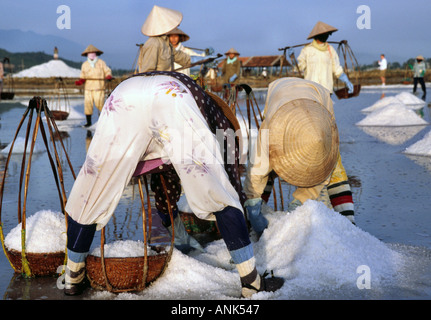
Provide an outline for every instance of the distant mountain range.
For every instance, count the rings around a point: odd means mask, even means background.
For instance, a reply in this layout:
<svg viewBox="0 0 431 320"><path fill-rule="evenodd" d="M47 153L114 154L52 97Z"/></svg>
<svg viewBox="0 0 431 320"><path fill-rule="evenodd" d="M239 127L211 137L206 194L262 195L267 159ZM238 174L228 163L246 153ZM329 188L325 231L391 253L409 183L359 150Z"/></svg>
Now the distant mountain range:
<svg viewBox="0 0 431 320"><path fill-rule="evenodd" d="M53 60L53 55L49 55L43 52L21 52L13 53L6 50L0 48L0 58L1 62L5 57L9 58L10 63L13 67L13 71L7 69L4 71L16 73L25 69L27 69L40 64ZM80 69L82 62L75 62L70 60L64 59L60 59L64 62L71 67Z"/></svg>
<svg viewBox="0 0 431 320"><path fill-rule="evenodd" d="M76 57L79 57L83 49L82 45L54 35L43 35L30 31L24 31L14 29L10 30L0 30L0 47L12 53L19 52L43 52L52 56L55 47L59 48L59 54L61 59L77 60Z"/></svg>
<svg viewBox="0 0 431 320"><path fill-rule="evenodd" d="M77 61L81 56L82 51L86 48L82 45L58 36L50 35L43 35L30 31L25 31L13 29L9 30L0 30L0 60L7 56L15 67L14 72L18 72L36 65L47 62L53 59L54 48L57 47L59 52L59 59L63 60L68 66L75 68L80 68L82 64L83 59ZM119 72L123 71L116 69Z"/></svg>

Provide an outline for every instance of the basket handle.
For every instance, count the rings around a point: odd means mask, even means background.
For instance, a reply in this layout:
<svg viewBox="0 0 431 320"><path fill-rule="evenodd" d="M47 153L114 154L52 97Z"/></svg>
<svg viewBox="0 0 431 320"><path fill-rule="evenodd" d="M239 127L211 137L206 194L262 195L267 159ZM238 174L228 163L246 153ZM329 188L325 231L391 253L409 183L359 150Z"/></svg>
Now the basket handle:
<svg viewBox="0 0 431 320"><path fill-rule="evenodd" d="M107 276L105 261L104 251L105 239L105 227L102 228L101 233L101 258L102 272L105 281L106 289L111 292L120 292L134 290L143 290L146 286L146 282L148 271L148 262L147 245L148 241L149 241L147 237L146 214L142 184L140 179L138 179L138 184L141 201L142 209L143 220L144 250L144 260L143 279L142 283L137 285L137 287L130 289L123 290L115 288L111 285ZM171 221L172 227L172 231L171 244L169 252L160 275L166 270L168 263L171 258L174 246L175 235L173 214L168 195L167 192L166 182L161 174L161 181L166 198L168 207L169 214ZM150 205L148 187L147 181L145 175L144 177L145 186L147 195L149 212L151 213L151 209ZM149 216L149 222L151 219Z"/></svg>

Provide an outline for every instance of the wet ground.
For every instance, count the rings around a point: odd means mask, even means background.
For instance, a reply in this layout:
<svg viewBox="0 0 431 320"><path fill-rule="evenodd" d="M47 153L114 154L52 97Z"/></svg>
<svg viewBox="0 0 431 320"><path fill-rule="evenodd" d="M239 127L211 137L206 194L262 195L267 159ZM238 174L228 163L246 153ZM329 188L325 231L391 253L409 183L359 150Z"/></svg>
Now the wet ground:
<svg viewBox="0 0 431 320"><path fill-rule="evenodd" d="M357 226L384 242L408 251L420 261L412 271L419 274L417 287L422 286L420 295L405 290L401 292L395 289L384 299L431 299L431 198L430 194L431 176L431 157L408 156L402 153L404 149L422 138L430 130L430 126L394 128L373 128L363 129L354 125L365 117L361 110L373 104L384 95L394 95L402 91L411 91L408 87L387 87L383 90L379 87L363 88L359 97L345 100L334 99L334 108L340 135L340 147L343 163L350 178L354 196ZM15 275L3 252L0 256L0 289L3 299L76 299L65 297L57 285L57 279L53 278L24 279L21 275ZM45 152L36 155L32 165L27 208L28 216L42 209L59 210L59 200L49 164ZM139 193L133 185L126 190L113 218L107 226L107 242L119 239L142 239ZM64 135L63 141L76 174L84 160L88 144L91 140L92 132L79 126L84 123L84 119L77 119L61 125ZM17 224L17 196L21 155L17 155L12 158L7 174L1 216L6 233ZM20 120L28 102L27 98L17 98L13 101L2 101L0 105L0 144L7 144L12 140ZM166 241L166 235L155 217L154 241ZM66 190L70 190L74 179L63 158ZM266 91L255 90L258 105L263 109ZM430 107L426 106L417 112L430 123ZM283 184L283 193L285 202L289 201L291 191L289 186ZM75 109L83 114L83 99L77 99ZM3 170L5 163L5 155L0 157L0 169ZM100 243L100 237L96 236L93 245ZM91 296L91 290L87 294L77 299L81 299ZM239 104L244 108L244 99ZM274 205L272 198L269 205ZM95 114L93 121L98 118Z"/></svg>

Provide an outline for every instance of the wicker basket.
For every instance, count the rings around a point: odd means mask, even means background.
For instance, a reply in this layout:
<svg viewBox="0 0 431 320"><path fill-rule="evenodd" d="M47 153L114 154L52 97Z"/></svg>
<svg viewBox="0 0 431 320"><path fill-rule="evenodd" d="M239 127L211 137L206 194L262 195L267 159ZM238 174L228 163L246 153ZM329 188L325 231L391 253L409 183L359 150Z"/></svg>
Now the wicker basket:
<svg viewBox="0 0 431 320"><path fill-rule="evenodd" d="M5 189L6 179L9 162L13 152L13 146L22 127L27 127L27 131L25 143L32 146L28 156L23 156L21 169L22 173L26 167L26 179L22 174L19 181L19 195L23 186L24 188L24 199L18 198L18 223L22 223L22 231L25 231L26 208L30 171L34 144L37 138L38 131L42 133L48 157L53 165L53 159L57 159L57 166L51 165L59 196L61 208L65 208L66 191L64 184L63 172L56 143L48 145L48 141L53 141L56 135L60 141L62 149L66 158L73 176L75 176L75 174L66 150L61 140L60 133L45 100L40 97L35 97L29 101L28 107L25 111L19 124L10 150L4 166L4 174L0 183L0 237L4 251L9 261L15 272L24 272L28 277L33 276L45 276L57 274L58 267L65 265L65 252L43 253L37 253L27 252L23 248L28 265L22 265L22 256L21 251L6 248L4 242L3 224L1 218L1 214L3 195ZM41 121L42 112L46 115L47 131L45 128L44 121ZM36 122L32 124L33 113L37 113ZM33 136L29 137L30 129L34 124ZM23 126L26 117L28 121L26 126ZM46 138L48 132L51 139Z"/></svg>
<svg viewBox="0 0 431 320"><path fill-rule="evenodd" d="M105 239L105 227L101 229L101 236L100 257L91 254L87 256L86 265L87 278L88 278L92 287L97 290L104 290L116 293L120 292L141 291L162 275L168 264L172 255L174 244L174 233L172 233L171 242L169 248L150 246L151 250L156 251L156 255L148 255L145 251L145 256L117 258L117 257L104 257ZM145 224L143 229L144 243L145 246L149 245L151 235L147 235L147 228L151 231L150 218L147 222L147 214L144 205L144 196L141 178L137 179L142 206L142 217ZM162 175L161 180L166 197L171 223L173 223L173 215L167 192L166 183ZM148 183L144 174L142 177L145 187L147 196L147 202L150 206Z"/></svg>
<svg viewBox="0 0 431 320"><path fill-rule="evenodd" d="M15 93L13 92L1 92L1 100L12 100L14 97Z"/></svg>
<svg viewBox="0 0 431 320"><path fill-rule="evenodd" d="M354 85L354 89L353 93L348 94L348 89L346 88L335 90L335 94L337 95L338 99L346 99L358 96L360 92L361 86L362 85Z"/></svg>
<svg viewBox="0 0 431 320"><path fill-rule="evenodd" d="M63 121L67 119L69 115L69 112L57 110L51 110L51 112L53 116L56 121Z"/></svg>
<svg viewBox="0 0 431 320"><path fill-rule="evenodd" d="M167 251L160 251L163 249L155 248L159 253L155 255L148 256L147 261L148 265L146 278L144 282L145 257L110 258L105 257L104 260L106 272L106 279L103 270L101 257L90 255L87 256L86 263L87 276L90 281L91 286L95 289L100 290L107 290L111 292L141 291L152 282L158 278L163 273L170 257Z"/></svg>
<svg viewBox="0 0 431 320"><path fill-rule="evenodd" d="M26 252L26 256L31 272L32 276L53 276L58 275L57 271L58 267L64 265L65 261L65 252L45 253L36 253ZM22 257L21 252L13 249L6 249L11 263L16 273L21 273L22 267Z"/></svg>

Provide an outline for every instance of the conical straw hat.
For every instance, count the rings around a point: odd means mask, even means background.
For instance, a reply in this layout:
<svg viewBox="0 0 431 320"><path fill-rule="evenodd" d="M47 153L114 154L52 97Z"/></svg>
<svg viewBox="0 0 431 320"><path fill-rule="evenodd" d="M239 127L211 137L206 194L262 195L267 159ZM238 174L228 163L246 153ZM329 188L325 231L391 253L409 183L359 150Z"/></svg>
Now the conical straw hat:
<svg viewBox="0 0 431 320"><path fill-rule="evenodd" d="M85 56L89 53L95 52L98 56L99 55L103 54L103 51L100 50L91 44L82 52L82 54L80 55Z"/></svg>
<svg viewBox="0 0 431 320"><path fill-rule="evenodd" d="M317 22L315 26L314 26L307 39L309 39L313 38L318 35L330 32L335 32L339 30L323 22L319 21L320 22Z"/></svg>
<svg viewBox="0 0 431 320"><path fill-rule="evenodd" d="M179 26L181 22L183 17L181 12L175 10L157 6L158 5L154 5L154 6L144 23L141 29L142 33L147 36L159 36L165 34L170 31Z"/></svg>
<svg viewBox="0 0 431 320"><path fill-rule="evenodd" d="M178 28L176 28L165 34L170 35L175 34L179 35L179 42L184 42L189 40L190 38L189 36L180 29Z"/></svg>
<svg viewBox="0 0 431 320"><path fill-rule="evenodd" d="M317 102L309 99L298 99L289 102L278 110L271 118L268 126L269 130L269 153L270 163L275 172L284 180L289 184L300 187L311 187L319 184L325 181L334 169L337 161L339 150L339 141L338 130L333 116L328 112L326 108Z"/></svg>
<svg viewBox="0 0 431 320"><path fill-rule="evenodd" d="M229 49L225 54L226 55L230 55L228 54L233 53L237 55L240 55L239 52L238 52L233 48Z"/></svg>

